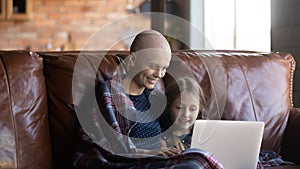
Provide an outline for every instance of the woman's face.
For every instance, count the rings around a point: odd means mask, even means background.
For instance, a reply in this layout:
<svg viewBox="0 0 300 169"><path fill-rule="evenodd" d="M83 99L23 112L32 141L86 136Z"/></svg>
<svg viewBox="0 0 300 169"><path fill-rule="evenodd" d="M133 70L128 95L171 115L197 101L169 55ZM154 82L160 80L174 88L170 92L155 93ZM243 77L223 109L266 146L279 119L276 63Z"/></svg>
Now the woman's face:
<svg viewBox="0 0 300 169"><path fill-rule="evenodd" d="M165 74L170 62L171 56L163 55L160 54L156 55L151 55L147 54L143 56L142 56L136 60L133 70L136 73L133 78L133 82L136 86L138 88L145 88L143 87L150 89L154 88L154 87Z"/></svg>
<svg viewBox="0 0 300 169"><path fill-rule="evenodd" d="M185 91L179 97L174 100L170 107L170 114L172 122L174 122L175 127L176 129L185 130L189 130L190 128L194 123L197 118L199 111L199 100L196 96L195 98L195 94Z"/></svg>

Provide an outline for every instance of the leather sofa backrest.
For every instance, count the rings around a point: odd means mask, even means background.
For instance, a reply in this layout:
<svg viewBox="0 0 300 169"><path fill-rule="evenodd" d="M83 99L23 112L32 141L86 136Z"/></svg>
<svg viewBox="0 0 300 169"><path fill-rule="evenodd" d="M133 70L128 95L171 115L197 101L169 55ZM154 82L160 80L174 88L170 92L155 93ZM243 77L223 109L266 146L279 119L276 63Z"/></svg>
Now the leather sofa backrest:
<svg viewBox="0 0 300 169"><path fill-rule="evenodd" d="M45 80L43 74L43 65L42 58L37 55L36 53L24 51L0 51L0 124L0 168L16 168L47 169L51 167L52 160L52 155L49 131L46 89L45 84Z"/></svg>

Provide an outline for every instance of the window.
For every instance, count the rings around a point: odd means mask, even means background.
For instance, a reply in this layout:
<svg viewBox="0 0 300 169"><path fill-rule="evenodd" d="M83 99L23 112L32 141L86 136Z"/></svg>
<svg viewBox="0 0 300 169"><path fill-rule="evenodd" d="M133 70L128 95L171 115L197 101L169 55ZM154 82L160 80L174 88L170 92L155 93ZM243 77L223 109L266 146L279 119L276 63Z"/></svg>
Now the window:
<svg viewBox="0 0 300 169"><path fill-rule="evenodd" d="M270 30L271 25L270 6L270 0L243 0L204 0L204 32L206 39L204 48L208 48L211 46L215 49L227 49L265 51L270 51L271 47Z"/></svg>
<svg viewBox="0 0 300 169"><path fill-rule="evenodd" d="M7 8L6 9L7 15L7 19L22 20L26 20L30 18L32 13L32 0L3 0L1 1L6 1Z"/></svg>

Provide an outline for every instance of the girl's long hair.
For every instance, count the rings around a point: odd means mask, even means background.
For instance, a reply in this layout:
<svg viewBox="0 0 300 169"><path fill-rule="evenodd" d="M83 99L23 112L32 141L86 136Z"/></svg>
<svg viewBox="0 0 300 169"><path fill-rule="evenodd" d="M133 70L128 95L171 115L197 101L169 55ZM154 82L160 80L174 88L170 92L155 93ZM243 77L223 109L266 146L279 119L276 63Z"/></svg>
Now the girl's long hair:
<svg viewBox="0 0 300 169"><path fill-rule="evenodd" d="M180 97L183 92L189 92L193 94L199 101L199 110L197 119L202 118L202 114L205 112L206 102L205 104L205 99L203 91L201 87L193 78L189 77L184 77L177 80L178 81L175 80L167 87L165 93L167 100L167 102L165 110L162 115L161 115L159 120L162 128L164 131L168 129L173 123L170 116L170 108L173 102L179 97Z"/></svg>

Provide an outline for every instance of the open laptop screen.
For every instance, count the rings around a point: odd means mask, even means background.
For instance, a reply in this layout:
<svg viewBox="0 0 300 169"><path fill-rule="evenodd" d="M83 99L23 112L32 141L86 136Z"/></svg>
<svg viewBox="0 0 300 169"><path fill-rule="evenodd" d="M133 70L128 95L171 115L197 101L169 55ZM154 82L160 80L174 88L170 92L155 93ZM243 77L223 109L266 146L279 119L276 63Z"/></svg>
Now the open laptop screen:
<svg viewBox="0 0 300 169"><path fill-rule="evenodd" d="M197 120L194 125L193 133L192 137L191 148L198 148L206 150L214 154L219 162L227 169L255 169L257 165L262 138L263 137L264 123L255 121L241 121L219 120Z"/></svg>

